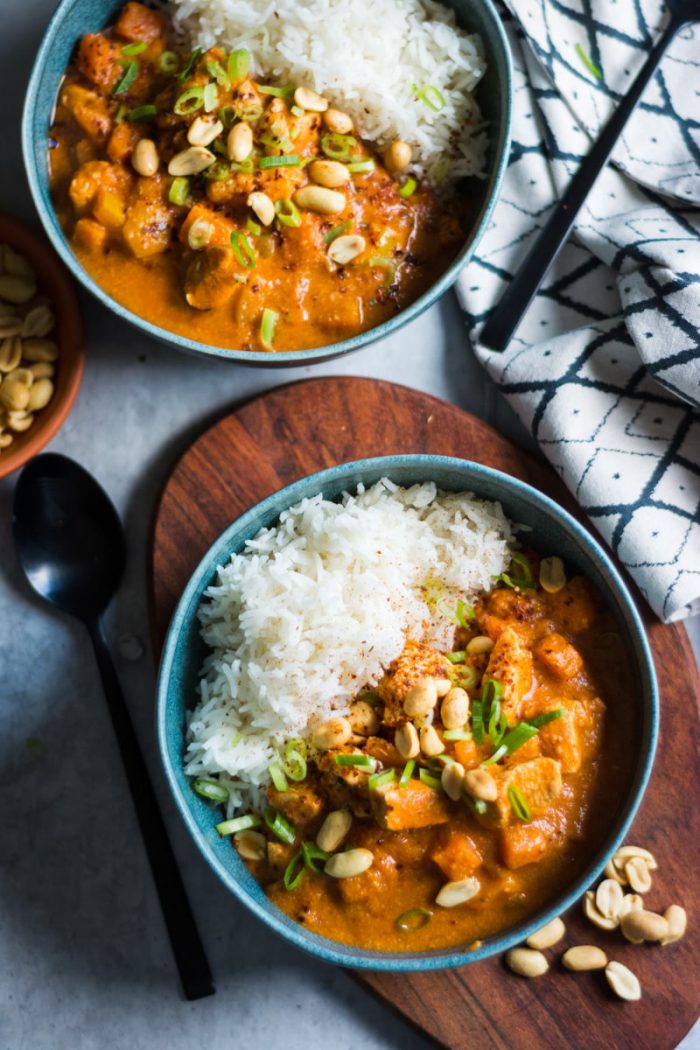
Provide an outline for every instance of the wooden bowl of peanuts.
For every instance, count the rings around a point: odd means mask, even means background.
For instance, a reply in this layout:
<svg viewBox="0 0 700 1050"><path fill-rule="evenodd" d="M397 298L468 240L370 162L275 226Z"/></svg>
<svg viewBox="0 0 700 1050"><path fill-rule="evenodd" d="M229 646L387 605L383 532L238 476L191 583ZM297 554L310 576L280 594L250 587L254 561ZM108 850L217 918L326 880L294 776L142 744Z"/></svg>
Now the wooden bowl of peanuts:
<svg viewBox="0 0 700 1050"><path fill-rule="evenodd" d="M55 435L71 410L79 389L84 367L83 332L79 306L70 277L48 243L6 213L0 213L0 478L11 474L42 449Z"/></svg>

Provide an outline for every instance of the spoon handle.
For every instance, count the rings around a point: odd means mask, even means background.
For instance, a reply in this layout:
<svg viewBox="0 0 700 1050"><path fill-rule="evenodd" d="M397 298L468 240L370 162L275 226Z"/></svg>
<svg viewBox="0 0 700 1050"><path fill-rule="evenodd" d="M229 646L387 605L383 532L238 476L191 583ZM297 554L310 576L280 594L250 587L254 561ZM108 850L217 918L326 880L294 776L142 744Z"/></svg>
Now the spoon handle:
<svg viewBox="0 0 700 1050"><path fill-rule="evenodd" d="M215 990L209 965L156 798L103 633L100 620L86 624L92 640L112 722L151 868L185 996L189 1001L213 994Z"/></svg>
<svg viewBox="0 0 700 1050"><path fill-rule="evenodd" d="M480 333L479 342L491 349L501 351L505 349L570 233L579 211L610 155L615 144L670 42L685 21L672 19L659 40L649 53L647 61L571 180L565 192L552 212L528 253Z"/></svg>

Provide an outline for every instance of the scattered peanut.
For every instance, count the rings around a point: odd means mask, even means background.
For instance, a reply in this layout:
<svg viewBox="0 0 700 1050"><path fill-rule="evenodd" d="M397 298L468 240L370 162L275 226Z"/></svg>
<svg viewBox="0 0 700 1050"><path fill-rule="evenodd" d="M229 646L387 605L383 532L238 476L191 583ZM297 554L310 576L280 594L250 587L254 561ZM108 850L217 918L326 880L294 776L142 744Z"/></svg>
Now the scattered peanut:
<svg viewBox="0 0 700 1050"><path fill-rule="evenodd" d="M435 899L435 903L444 908L449 908L454 907L466 902L476 896L479 892L481 888L479 880L473 875L461 880L449 882L442 886Z"/></svg>
<svg viewBox="0 0 700 1050"><path fill-rule="evenodd" d="M621 929L624 936L633 943L639 943L643 941L660 941L670 932L667 920L662 916L642 908L632 908L621 919Z"/></svg>
<svg viewBox="0 0 700 1050"><path fill-rule="evenodd" d="M489 636L481 635L473 638L467 643L466 650L469 655L478 655L490 652L493 648L494 644L493 640Z"/></svg>
<svg viewBox="0 0 700 1050"><path fill-rule="evenodd" d="M497 785L492 775L485 769L481 769L477 768L466 772L464 778L464 789L472 798L487 802L493 802L497 798L498 792Z"/></svg>
<svg viewBox="0 0 700 1050"><path fill-rule="evenodd" d="M191 146L174 155L168 165L168 174L175 176L188 176L201 173L213 164L216 159L215 155L205 147L197 146Z"/></svg>
<svg viewBox="0 0 700 1050"><path fill-rule="evenodd" d="M619 925L619 918L609 918L603 915L598 909L595 902L595 894L590 890L585 893L583 904L584 913L588 919L601 929L610 930L616 929Z"/></svg>
<svg viewBox="0 0 700 1050"><path fill-rule="evenodd" d="M510 950L506 956L507 965L514 973L527 978L540 976L548 971L549 965L545 956L539 951L529 948L517 947Z"/></svg>
<svg viewBox="0 0 700 1050"><path fill-rule="evenodd" d="M308 111L323 113L327 111L329 107L328 101L322 96L307 87L300 86L295 89L294 96L294 100L297 106Z"/></svg>
<svg viewBox="0 0 700 1050"><path fill-rule="evenodd" d="M332 855L326 862L324 868L325 873L337 879L350 878L363 873L371 867L374 859L370 850L362 848L356 848Z"/></svg>
<svg viewBox="0 0 700 1050"><path fill-rule="evenodd" d="M420 751L420 746L418 733L415 727L411 722L407 722L397 728L395 732L394 743L402 758L408 759L417 757Z"/></svg>
<svg viewBox="0 0 700 1050"><path fill-rule="evenodd" d="M419 733L420 749L426 756L431 757L441 754L445 750L445 746L434 727L430 723L422 726Z"/></svg>
<svg viewBox="0 0 700 1050"><path fill-rule="evenodd" d="M460 763L455 761L447 764L442 771L441 780L442 786L447 796L454 801L460 800L463 785L464 773L464 768Z"/></svg>
<svg viewBox="0 0 700 1050"><path fill-rule="evenodd" d="M350 180L351 176L346 165L336 161L330 160L315 160L309 166L309 175L314 182L321 186L331 188L336 188L342 186Z"/></svg>
<svg viewBox="0 0 700 1050"><path fill-rule="evenodd" d="M567 950L562 957L562 963L568 969L574 971L586 971L605 968L608 962L605 952L597 946L587 945L578 945Z"/></svg>
<svg viewBox="0 0 700 1050"><path fill-rule="evenodd" d="M606 978L611 989L621 998L628 1001L638 1001L642 995L640 984L635 974L624 965L616 961L612 961L607 964L605 971Z"/></svg>
<svg viewBox="0 0 700 1050"><path fill-rule="evenodd" d="M625 875L630 886L637 893L643 894L648 892L652 884L652 880L649 867L647 861L639 856L635 856L626 861L624 868Z"/></svg>
<svg viewBox="0 0 700 1050"><path fill-rule="evenodd" d="M341 844L352 826L352 814L347 810L338 810L328 813L316 837L316 844L326 852L334 852Z"/></svg>
<svg viewBox="0 0 700 1050"><path fill-rule="evenodd" d="M553 556L541 559L539 571L539 582L543 589L548 593L556 593L564 587L566 583L566 578L563 561L559 557Z"/></svg>
<svg viewBox="0 0 700 1050"><path fill-rule="evenodd" d="M526 939L527 946L540 951L552 947L556 944L564 937L566 930L564 923L560 918L555 918Z"/></svg>
<svg viewBox="0 0 700 1050"><path fill-rule="evenodd" d="M323 120L329 131L339 134L350 134L353 130L353 122L351 117L347 114L334 108L328 108L324 113Z"/></svg>
<svg viewBox="0 0 700 1050"><path fill-rule="evenodd" d="M619 918L619 914L623 898L623 892L619 883L612 879L605 879L599 885L595 894L595 901L596 907L601 914L605 917L612 920Z"/></svg>
<svg viewBox="0 0 700 1050"><path fill-rule="evenodd" d="M189 127L187 134L187 140L191 145L205 147L209 145L223 132L224 128L220 120L213 114L207 114L196 117Z"/></svg>
<svg viewBox="0 0 700 1050"><path fill-rule="evenodd" d="M230 129L227 138L227 151L230 160L236 163L241 163L249 157L253 147L253 133L250 125L244 122L239 122Z"/></svg>
<svg viewBox="0 0 700 1050"><path fill-rule="evenodd" d="M262 224L269 227L275 219L275 210L274 203L268 195L259 191L257 191L250 194L247 199L247 204L255 214Z"/></svg>
<svg viewBox="0 0 700 1050"><path fill-rule="evenodd" d="M233 837L233 842L240 856L246 859L254 861L264 860L266 856L266 840L264 835L252 829L248 829L236 833Z"/></svg>
<svg viewBox="0 0 700 1050"><path fill-rule="evenodd" d="M438 698L435 680L431 678L420 678L408 691L403 702L404 711L409 718L423 718L436 707Z"/></svg>
<svg viewBox="0 0 700 1050"><path fill-rule="evenodd" d="M337 265L342 266L346 265L352 261L365 251L366 247L366 243L365 238L359 235L345 235L337 238L330 244L327 254L329 260Z"/></svg>
<svg viewBox="0 0 700 1050"><path fill-rule="evenodd" d="M447 730L461 729L466 724L469 714L469 698L467 692L458 686L450 689L442 702L441 709L441 720Z"/></svg>
<svg viewBox="0 0 700 1050"><path fill-rule="evenodd" d="M401 140L395 140L384 153L383 160L389 174L397 174L406 168L411 163L413 152L411 146L407 143Z"/></svg>
<svg viewBox="0 0 700 1050"><path fill-rule="evenodd" d="M346 200L343 194L325 187L308 185L294 192L293 201L300 207L322 214L336 214L342 212L346 205Z"/></svg>
<svg viewBox="0 0 700 1050"><path fill-rule="evenodd" d="M663 916L667 923L668 929L665 935L661 938L659 943L664 946L674 943L679 940L684 936L687 925L687 914L684 908L675 904L668 907Z"/></svg>
<svg viewBox="0 0 700 1050"><path fill-rule="evenodd" d="M144 138L137 143L132 153L131 162L134 169L138 174L144 177L152 177L158 170L160 162L158 151L154 142L150 139Z"/></svg>
<svg viewBox="0 0 700 1050"><path fill-rule="evenodd" d="M314 747L323 750L340 747L347 743L352 735L351 725L347 718L341 716L327 721L314 729L311 735L311 742Z"/></svg>
<svg viewBox="0 0 700 1050"><path fill-rule="evenodd" d="M362 700L358 700L353 703L347 716L353 732L362 736L370 736L377 732L379 725L379 720L374 710L370 704Z"/></svg>

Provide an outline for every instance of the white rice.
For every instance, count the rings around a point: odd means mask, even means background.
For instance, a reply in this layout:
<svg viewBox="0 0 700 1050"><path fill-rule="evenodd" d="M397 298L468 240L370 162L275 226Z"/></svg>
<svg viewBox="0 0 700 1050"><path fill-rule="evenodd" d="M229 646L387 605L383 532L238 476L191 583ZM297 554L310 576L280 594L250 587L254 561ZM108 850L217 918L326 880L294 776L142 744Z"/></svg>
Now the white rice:
<svg viewBox="0 0 700 1050"><path fill-rule="evenodd" d="M454 612L459 597L468 601L492 585L492 577L508 568L513 531L499 503L483 501L468 493L441 493L432 482L402 489L385 479L335 503L318 495L284 511L275 527L263 530L220 569L199 610L203 638L213 650L204 662L198 704L189 721L185 771L190 775L219 775L232 792L228 810L259 807L269 779L268 764L275 756L275 745L304 734L309 726L345 711L360 687L376 684L391 661L400 654L408 638L449 648L455 628Z"/></svg>
<svg viewBox="0 0 700 1050"><path fill-rule="evenodd" d="M253 75L286 84L306 85L327 96L333 104L351 114L360 135L383 150L398 137L414 146L413 173L438 181L484 175L487 140L482 117L472 93L487 68L480 38L458 27L453 12L432 0L172 0L176 26L187 35L192 46L249 49ZM444 96L445 105L438 113L417 96L414 89L432 84Z"/></svg>

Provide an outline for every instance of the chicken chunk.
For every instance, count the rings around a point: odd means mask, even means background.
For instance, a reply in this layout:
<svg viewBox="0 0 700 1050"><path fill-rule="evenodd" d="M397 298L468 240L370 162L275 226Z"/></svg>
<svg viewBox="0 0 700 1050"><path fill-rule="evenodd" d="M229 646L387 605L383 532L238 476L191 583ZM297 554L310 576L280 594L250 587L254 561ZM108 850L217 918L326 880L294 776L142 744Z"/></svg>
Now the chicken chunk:
<svg viewBox="0 0 700 1050"><path fill-rule="evenodd" d="M107 103L104 98L95 92L76 84L69 84L65 89L62 95L62 102L72 113L76 121L92 141L103 144L107 141L112 130L112 122Z"/></svg>
<svg viewBox="0 0 700 1050"><path fill-rule="evenodd" d="M577 649L558 632L552 632L544 637L535 648L535 656L540 664L549 672L559 679L567 680L576 676L583 669L583 660Z"/></svg>
<svg viewBox="0 0 700 1050"><path fill-rule="evenodd" d="M334 809L349 808L355 816L367 817L370 813L368 774L355 766L340 766L335 763L335 752L326 752L318 758L317 763L320 775L320 783L323 794ZM352 753L354 748L344 748L345 752Z"/></svg>
<svg viewBox="0 0 700 1050"><path fill-rule="evenodd" d="M122 37L130 41L151 43L164 33L164 17L158 12L148 8L134 0L130 0L123 8L115 25L115 31Z"/></svg>
<svg viewBox="0 0 700 1050"><path fill-rule="evenodd" d="M511 723L516 720L522 699L532 686L532 653L514 628L508 627L500 635L493 646L483 680L494 679L502 685L501 705L506 716Z"/></svg>
<svg viewBox="0 0 700 1050"><path fill-rule="evenodd" d="M324 808L324 802L321 796L310 786L306 784L295 784L289 786L285 792L279 791L272 785L268 790L268 799L271 805L280 811L294 826L298 831L313 822L320 815Z"/></svg>
<svg viewBox="0 0 700 1050"><path fill-rule="evenodd" d="M185 296L189 305L195 309L207 310L222 306L230 300L237 287L233 275L238 269L233 254L228 248L214 247L203 251L193 253L186 269L184 284Z"/></svg>
<svg viewBox="0 0 700 1050"><path fill-rule="evenodd" d="M436 844L430 854L431 858L449 881L459 881L471 875L482 863L483 859L482 855L469 835L458 827L441 827Z"/></svg>
<svg viewBox="0 0 700 1050"><path fill-rule="evenodd" d="M374 818L380 826L393 831L414 828L419 828L447 823L450 819L450 810L446 798L432 788L418 780L411 780L404 788L393 785L384 785L371 794L371 805Z"/></svg>
<svg viewBox="0 0 700 1050"><path fill-rule="evenodd" d="M452 666L445 656L431 647L414 641L408 641L402 653L390 666L386 674L379 684L376 691L385 705L384 721L388 726L396 727L405 721L403 702L412 686L422 678L441 678L449 681Z"/></svg>
<svg viewBox="0 0 700 1050"><path fill-rule="evenodd" d="M542 754L556 760L560 763L563 773L575 773L579 771L588 751L587 737L594 723L591 713L581 701L573 700L559 702L558 707L563 708L565 713L559 718L541 727L538 735L540 740Z"/></svg>
<svg viewBox="0 0 700 1050"><path fill-rule="evenodd" d="M512 870L537 862L543 857L547 850L550 840L546 827L533 823L528 824L516 823L500 829L500 851L502 860L505 866Z"/></svg>
<svg viewBox="0 0 700 1050"><path fill-rule="evenodd" d="M494 803L489 805L486 813L479 818L484 825L490 827L504 827L516 820L509 796L509 788L516 787L528 806L533 818L541 816L562 791L561 764L550 757L538 757L517 765L493 771L498 787L498 795Z"/></svg>
<svg viewBox="0 0 700 1050"><path fill-rule="evenodd" d="M121 50L119 46L102 34L86 34L81 39L78 47L77 64L79 72L96 87L107 94L115 85L124 66L120 65L121 58Z"/></svg>
<svg viewBox="0 0 700 1050"><path fill-rule="evenodd" d="M337 890L345 903L363 902L364 910L370 914L381 915L385 913L387 902L399 878L399 870L395 858L381 850L375 850L372 866L362 874L337 881Z"/></svg>

